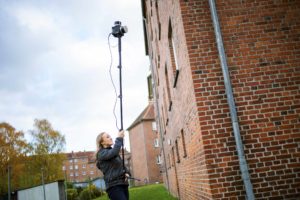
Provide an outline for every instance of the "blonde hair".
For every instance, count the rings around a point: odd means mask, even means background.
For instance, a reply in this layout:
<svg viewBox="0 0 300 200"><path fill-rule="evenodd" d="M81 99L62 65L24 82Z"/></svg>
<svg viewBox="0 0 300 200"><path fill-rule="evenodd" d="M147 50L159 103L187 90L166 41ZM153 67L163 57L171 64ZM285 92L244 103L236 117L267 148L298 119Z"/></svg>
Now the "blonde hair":
<svg viewBox="0 0 300 200"><path fill-rule="evenodd" d="M103 148L102 141L103 143L103 135L107 132L102 132L97 136L96 141L96 146L97 148L96 155L98 151L102 148Z"/></svg>

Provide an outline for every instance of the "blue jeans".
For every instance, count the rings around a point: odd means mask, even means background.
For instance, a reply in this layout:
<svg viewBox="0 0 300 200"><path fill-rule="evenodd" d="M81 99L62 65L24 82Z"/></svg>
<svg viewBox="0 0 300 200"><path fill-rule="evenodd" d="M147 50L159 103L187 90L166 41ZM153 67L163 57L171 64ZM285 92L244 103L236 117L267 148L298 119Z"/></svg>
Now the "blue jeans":
<svg viewBox="0 0 300 200"><path fill-rule="evenodd" d="M111 200L129 200L129 196L128 187L127 185L116 185L118 186L114 186L108 189L107 192L110 199Z"/></svg>

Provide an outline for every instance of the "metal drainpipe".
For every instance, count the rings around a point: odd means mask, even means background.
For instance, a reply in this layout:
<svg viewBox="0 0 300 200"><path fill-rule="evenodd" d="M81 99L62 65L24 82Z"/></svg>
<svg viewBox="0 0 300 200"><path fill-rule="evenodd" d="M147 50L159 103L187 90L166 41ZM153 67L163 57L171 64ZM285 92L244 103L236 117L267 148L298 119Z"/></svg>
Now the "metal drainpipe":
<svg viewBox="0 0 300 200"><path fill-rule="evenodd" d="M151 72L153 79L152 79L154 86L153 91L155 98L155 102L157 110L157 113L159 117L158 124L159 122L159 125L160 141L161 145L163 154L164 164L165 171L166 175L167 185L168 192L170 193L169 185L168 170L166 164L166 158L164 148L162 132L162 128L160 120L160 113L158 104L157 100L156 87L155 76L152 63L150 56L149 55L149 59ZM147 21L144 17L143 19L145 23L145 26L146 30L147 38L149 38L148 36Z"/></svg>
<svg viewBox="0 0 300 200"><path fill-rule="evenodd" d="M151 60L150 61L151 69L151 73L153 77L153 81L152 79L154 85L154 89L153 92L155 96L155 100L157 113L159 117L158 121L159 125L160 139L160 141L162 149L164 160L164 166L166 175L167 183L167 187L169 192L170 192L169 188L169 184L168 171L166 164L166 158L164 148L162 132L162 128L160 120L160 113L158 104L157 100L156 89L155 76L153 70L153 66Z"/></svg>
<svg viewBox="0 0 300 200"><path fill-rule="evenodd" d="M255 198L253 192L253 188L251 182L248 168L244 153L243 145L240 133L239 124L235 105L229 73L227 63L221 32L217 13L216 9L215 0L209 0L210 9L216 38L219 55L220 60L223 73L224 80L228 103L230 108L230 112L233 129L236 145L241 173L245 188L247 197L248 200L254 200Z"/></svg>

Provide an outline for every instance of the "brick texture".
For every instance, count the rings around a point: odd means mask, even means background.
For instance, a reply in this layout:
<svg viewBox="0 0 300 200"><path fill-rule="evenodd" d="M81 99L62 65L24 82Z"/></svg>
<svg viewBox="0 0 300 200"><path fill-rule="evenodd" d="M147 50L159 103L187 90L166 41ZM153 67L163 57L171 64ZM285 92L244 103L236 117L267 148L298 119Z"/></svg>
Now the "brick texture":
<svg viewBox="0 0 300 200"><path fill-rule="evenodd" d="M164 180L171 193L183 199L191 200L206 199L245 199L246 194L241 176L224 83L208 1L200 0L175 0L153 1L147 0L143 2L146 20L148 50L157 87L155 89L157 94L158 108L161 114L158 119L163 131L163 144L166 153L168 180ZM300 2L296 0L263 0L257 1L217 0L216 5L219 18L239 122L244 149L254 193L256 199L300 199L300 194L300 8ZM178 68L178 77L173 71Z"/></svg>

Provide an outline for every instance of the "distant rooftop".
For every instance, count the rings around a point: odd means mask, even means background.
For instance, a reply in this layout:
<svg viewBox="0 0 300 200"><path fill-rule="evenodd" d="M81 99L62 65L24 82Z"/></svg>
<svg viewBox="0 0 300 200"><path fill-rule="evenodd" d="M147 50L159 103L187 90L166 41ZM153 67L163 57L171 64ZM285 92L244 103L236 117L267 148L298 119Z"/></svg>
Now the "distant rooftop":
<svg viewBox="0 0 300 200"><path fill-rule="evenodd" d="M128 130L132 129L133 128L137 125L143 121L155 120L153 119L155 119L154 108L153 102L149 102L148 106L147 106L137 118L127 129Z"/></svg>

